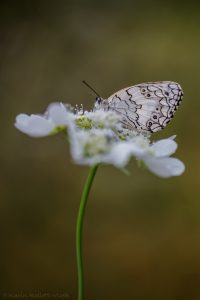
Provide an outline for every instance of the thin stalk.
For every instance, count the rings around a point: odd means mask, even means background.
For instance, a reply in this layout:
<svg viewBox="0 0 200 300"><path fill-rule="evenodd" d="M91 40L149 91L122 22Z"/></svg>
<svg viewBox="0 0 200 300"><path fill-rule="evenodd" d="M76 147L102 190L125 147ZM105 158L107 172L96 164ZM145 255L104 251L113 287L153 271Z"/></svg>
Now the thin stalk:
<svg viewBox="0 0 200 300"><path fill-rule="evenodd" d="M87 201L92 184L93 181L98 167L97 165L92 167L91 168L85 183L82 194L78 213L76 227L76 255L77 263L78 283L78 300L83 300L84 298L84 276L83 267L82 246L82 239L83 227L83 223L85 212Z"/></svg>

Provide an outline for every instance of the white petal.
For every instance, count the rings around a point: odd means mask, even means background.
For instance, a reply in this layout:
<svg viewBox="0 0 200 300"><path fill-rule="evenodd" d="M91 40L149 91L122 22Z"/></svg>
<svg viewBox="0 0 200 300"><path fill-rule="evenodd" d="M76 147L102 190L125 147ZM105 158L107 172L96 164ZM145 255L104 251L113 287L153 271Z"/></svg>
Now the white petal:
<svg viewBox="0 0 200 300"><path fill-rule="evenodd" d="M41 137L46 136L50 134L54 127L54 125L52 122L52 121L46 119L45 117L37 115L33 115L29 116L25 114L21 114L17 116L16 119L15 127L24 133L25 133L33 137Z"/></svg>
<svg viewBox="0 0 200 300"><path fill-rule="evenodd" d="M130 160L131 156L140 156L143 154L143 150L141 149L136 145L132 143L124 142L120 142L118 143L113 145L111 152L104 158L104 162L110 164L112 164L117 167L124 167L128 162Z"/></svg>
<svg viewBox="0 0 200 300"><path fill-rule="evenodd" d="M67 110L65 106L61 103L53 103L49 105L47 109L48 117L48 119L51 119L55 124L56 125L67 125L69 121L70 115L71 115Z"/></svg>
<svg viewBox="0 0 200 300"><path fill-rule="evenodd" d="M152 172L161 177L167 178L168 177L174 176L178 176L182 174L184 172L185 168L184 164L179 160L175 158L167 157L165 158L148 158L144 161L146 165Z"/></svg>
<svg viewBox="0 0 200 300"><path fill-rule="evenodd" d="M165 139L155 142L151 147L151 148L153 151L155 156L158 157L162 157L169 156L175 152L177 148L177 143L173 140L170 138L166 139Z"/></svg>
<svg viewBox="0 0 200 300"><path fill-rule="evenodd" d="M132 150L130 145L126 145L126 143L122 143L114 145L110 153L104 158L104 162L110 164L112 164L117 167L124 167L128 162L130 158Z"/></svg>

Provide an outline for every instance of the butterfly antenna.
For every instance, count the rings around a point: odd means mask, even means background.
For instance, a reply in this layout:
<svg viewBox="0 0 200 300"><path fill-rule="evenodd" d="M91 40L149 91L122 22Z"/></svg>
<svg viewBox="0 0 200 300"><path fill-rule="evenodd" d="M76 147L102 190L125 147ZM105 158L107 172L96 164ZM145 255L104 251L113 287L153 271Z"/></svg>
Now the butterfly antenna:
<svg viewBox="0 0 200 300"><path fill-rule="evenodd" d="M99 97L101 97L89 84L85 81L83 79L82 83L85 85Z"/></svg>

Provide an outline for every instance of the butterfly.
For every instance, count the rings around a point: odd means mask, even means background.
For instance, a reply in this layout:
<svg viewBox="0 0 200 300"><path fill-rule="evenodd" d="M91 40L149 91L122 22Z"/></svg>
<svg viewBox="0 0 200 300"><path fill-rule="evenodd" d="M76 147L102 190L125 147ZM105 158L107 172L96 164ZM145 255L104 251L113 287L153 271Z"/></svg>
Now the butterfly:
<svg viewBox="0 0 200 300"><path fill-rule="evenodd" d="M96 99L95 106L95 110L100 109L107 111L113 111L120 115L120 121L123 125L123 127L132 130L134 129L140 131L152 133L163 129L172 119L183 98L183 91L181 87L178 83L170 81L161 81L159 82L151 82L134 85L123 89L111 95L108 99L104 99L99 96Z"/></svg>

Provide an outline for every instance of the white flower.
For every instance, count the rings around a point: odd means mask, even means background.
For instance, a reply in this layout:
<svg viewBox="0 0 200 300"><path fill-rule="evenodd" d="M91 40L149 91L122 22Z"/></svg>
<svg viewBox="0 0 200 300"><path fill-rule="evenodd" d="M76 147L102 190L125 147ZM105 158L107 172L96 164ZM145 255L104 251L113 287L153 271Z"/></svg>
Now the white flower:
<svg viewBox="0 0 200 300"><path fill-rule="evenodd" d="M143 161L147 168L160 177L167 177L181 175L184 171L185 168L183 163L179 159L168 157L176 151L177 145L175 141L171 138L161 140L151 145L149 139L141 134L131 136L126 140L122 140L110 129L98 129L84 130L78 129L74 126L72 130L69 131L71 143L71 153L74 160L79 164L92 165L99 163L112 164L117 167L124 168L132 156L139 160Z"/></svg>
<svg viewBox="0 0 200 300"><path fill-rule="evenodd" d="M161 177L165 177L176 176L180 175L184 172L185 168L184 164L179 160L175 158L169 157L171 155L175 152L177 148L177 143L171 138L167 138L169 139L164 139L157 142L152 145L151 144L152 155L146 155L143 159L143 160L148 168L150 170L157 175Z"/></svg>
<svg viewBox="0 0 200 300"><path fill-rule="evenodd" d="M91 120L93 126L97 128L115 128L118 122L119 116L113 111L108 111L106 112L102 110L97 110L95 111L89 112L85 112L85 116L90 120Z"/></svg>
<svg viewBox="0 0 200 300"><path fill-rule="evenodd" d="M110 154L111 149L113 145L113 141L117 138L111 129L98 129L94 128L90 130L83 130L77 129L73 126L71 126L68 131L70 136L71 150L71 154L75 162L85 165L92 165L102 163L107 163L107 158Z"/></svg>
<svg viewBox="0 0 200 300"><path fill-rule="evenodd" d="M53 103L49 105L45 114L47 115L48 119L52 120L56 127L57 126L66 126L70 123L69 122L73 121L75 117L73 113L70 110L74 109L70 106L66 106L62 103Z"/></svg>
<svg viewBox="0 0 200 300"><path fill-rule="evenodd" d="M121 124L116 113L108 111L96 110L91 112L83 111L83 107L79 110L77 106L74 112L61 103L53 103L48 108L44 115L33 115L29 116L24 114L17 115L15 126L23 132L31 136L38 137L44 136L58 132L63 129L67 128L69 142L70 142L71 155L76 163L84 165L93 165L101 163L107 164L111 164L119 168L125 168L132 156L133 157L143 162L150 171L161 177L177 176L182 174L185 168L183 163L179 160L170 156L177 150L177 144L174 140L175 136L152 143L150 141L149 137L135 130L124 129Z"/></svg>
<svg viewBox="0 0 200 300"><path fill-rule="evenodd" d="M184 164L178 159L169 157L155 158L149 158L151 157L147 158L144 161L149 170L153 172L155 174L161 177L167 178L168 177L174 176L178 176L182 174L184 172L185 168Z"/></svg>
<svg viewBox="0 0 200 300"><path fill-rule="evenodd" d="M29 116L25 114L19 114L16 118L15 127L24 133L25 133L33 137L43 137L50 134L54 127L54 125L52 121L47 119L43 116L37 115L31 115Z"/></svg>
<svg viewBox="0 0 200 300"><path fill-rule="evenodd" d="M62 126L66 127L74 115L69 111L67 109L62 103L52 103L47 109L47 111L42 115L37 115L33 114L29 116L30 115L24 114L19 114L16 118L15 127L24 133L25 133L33 137L43 137L51 134L60 126Z"/></svg>
<svg viewBox="0 0 200 300"><path fill-rule="evenodd" d="M165 177L176 176L180 175L184 172L185 168L184 164L179 160L175 158L168 157L176 151L177 145L175 141L170 138L161 140L152 145L148 143L147 139L141 136L130 141L126 142L121 142L114 146L110 154L110 163L111 163L118 167L124 167L128 163L129 159L133 156L140 160L144 162L147 168L155 174L161 177Z"/></svg>

